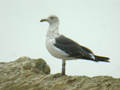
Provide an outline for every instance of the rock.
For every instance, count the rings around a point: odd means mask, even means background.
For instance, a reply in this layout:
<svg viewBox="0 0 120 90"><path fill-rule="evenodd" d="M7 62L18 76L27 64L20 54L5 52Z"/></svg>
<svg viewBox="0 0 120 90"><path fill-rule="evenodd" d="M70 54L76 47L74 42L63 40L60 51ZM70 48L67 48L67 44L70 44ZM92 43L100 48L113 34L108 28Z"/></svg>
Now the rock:
<svg viewBox="0 0 120 90"><path fill-rule="evenodd" d="M0 64L0 90L120 90L120 78L115 78L108 76L98 76L90 78L91 77L83 76L66 76L68 75L62 76L62 75L58 73L59 74L50 74L50 69L46 62L42 59L32 59L28 57L21 57L15 61L9 62L8 63L2 62Z"/></svg>

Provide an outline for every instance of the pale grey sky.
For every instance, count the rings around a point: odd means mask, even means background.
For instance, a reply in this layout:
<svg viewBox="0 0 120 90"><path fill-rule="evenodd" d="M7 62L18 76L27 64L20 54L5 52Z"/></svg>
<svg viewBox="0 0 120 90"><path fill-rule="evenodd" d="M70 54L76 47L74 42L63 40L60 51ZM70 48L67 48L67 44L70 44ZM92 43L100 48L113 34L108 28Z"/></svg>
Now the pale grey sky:
<svg viewBox="0 0 120 90"><path fill-rule="evenodd" d="M111 63L105 63L101 62L97 63L89 61L79 60L67 61L67 74L72 75L85 75L90 76L103 75L107 75L116 77L120 77L120 62L119 58L120 44L120 0L0 0L0 61L9 61L17 59L19 57L24 56L28 56L32 58L44 58L51 68L51 73L56 73L61 72L61 60L55 58L50 55L47 50L45 46L45 41L46 33L48 28L48 24L46 23L41 23L39 22L40 18L45 18L52 14L53 15L57 15L60 19L60 33L61 33L71 38L80 44L90 48L95 54L105 56L109 56L111 59Z"/></svg>

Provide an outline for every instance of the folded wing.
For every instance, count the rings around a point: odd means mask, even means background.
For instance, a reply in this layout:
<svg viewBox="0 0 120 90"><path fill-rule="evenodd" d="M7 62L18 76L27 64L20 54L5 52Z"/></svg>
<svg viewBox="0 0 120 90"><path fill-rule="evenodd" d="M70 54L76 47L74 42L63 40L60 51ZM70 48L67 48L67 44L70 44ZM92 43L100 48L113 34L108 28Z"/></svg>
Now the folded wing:
<svg viewBox="0 0 120 90"><path fill-rule="evenodd" d="M58 48L62 50L68 54L69 54L69 57L79 58L84 59L89 59L93 60L94 59L94 55L92 51L89 49L85 47L80 45L72 40L62 35L60 36L57 38L56 37L56 41L54 45Z"/></svg>

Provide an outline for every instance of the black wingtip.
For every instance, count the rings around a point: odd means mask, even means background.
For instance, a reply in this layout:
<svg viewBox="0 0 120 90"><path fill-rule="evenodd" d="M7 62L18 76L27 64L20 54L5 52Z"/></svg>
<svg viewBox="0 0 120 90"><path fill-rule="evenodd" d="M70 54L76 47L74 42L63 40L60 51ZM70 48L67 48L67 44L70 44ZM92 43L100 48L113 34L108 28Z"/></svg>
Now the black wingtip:
<svg viewBox="0 0 120 90"><path fill-rule="evenodd" d="M110 58L108 57L99 56L95 56L95 60L96 62L103 61L101 62L106 62L110 63Z"/></svg>

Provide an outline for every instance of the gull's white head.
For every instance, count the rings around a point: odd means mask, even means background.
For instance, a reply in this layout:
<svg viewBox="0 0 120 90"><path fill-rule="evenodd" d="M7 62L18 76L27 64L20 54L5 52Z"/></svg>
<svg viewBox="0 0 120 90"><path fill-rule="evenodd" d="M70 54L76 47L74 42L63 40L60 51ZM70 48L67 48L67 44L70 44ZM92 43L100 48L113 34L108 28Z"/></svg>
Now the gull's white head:
<svg viewBox="0 0 120 90"><path fill-rule="evenodd" d="M59 20L57 16L53 15L50 16L46 19L41 19L40 22L45 22L45 21L49 23L50 24L59 23Z"/></svg>

